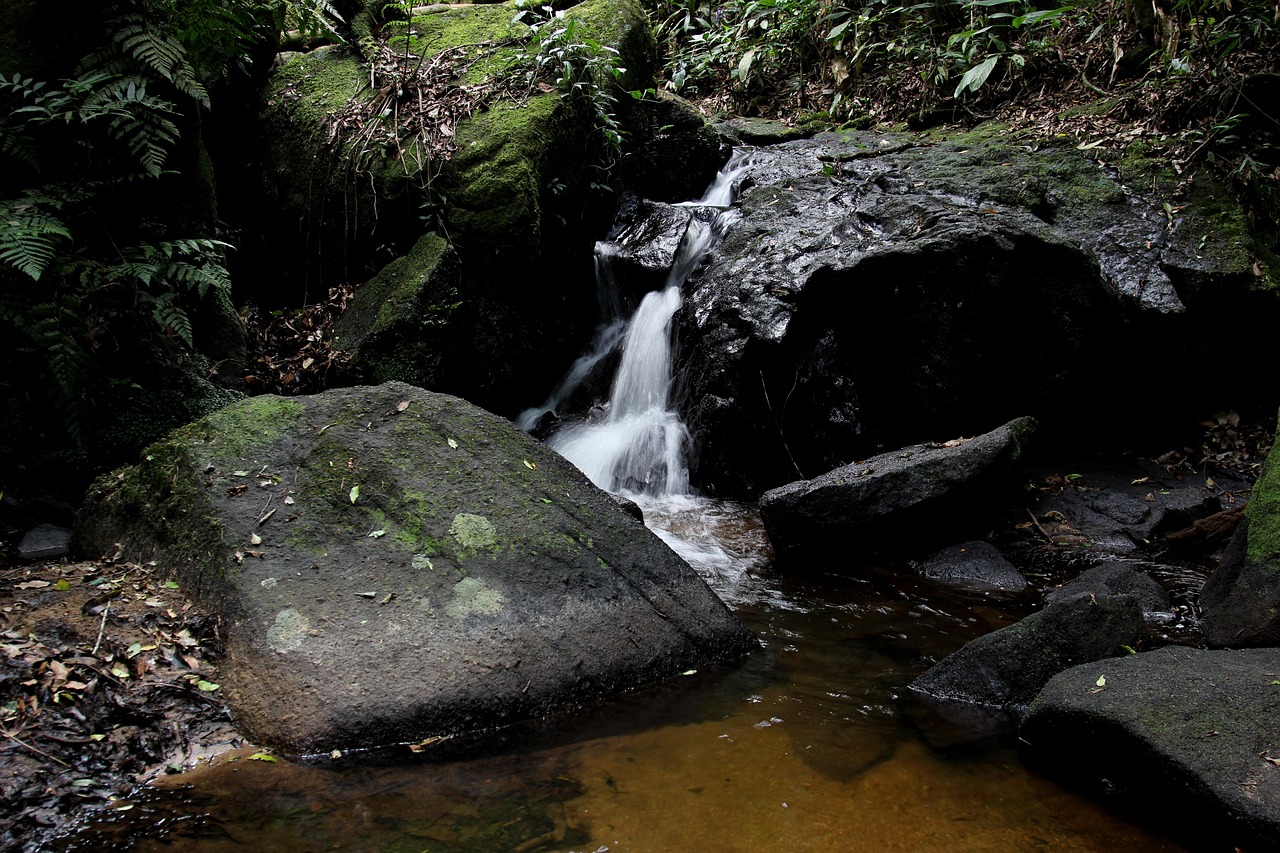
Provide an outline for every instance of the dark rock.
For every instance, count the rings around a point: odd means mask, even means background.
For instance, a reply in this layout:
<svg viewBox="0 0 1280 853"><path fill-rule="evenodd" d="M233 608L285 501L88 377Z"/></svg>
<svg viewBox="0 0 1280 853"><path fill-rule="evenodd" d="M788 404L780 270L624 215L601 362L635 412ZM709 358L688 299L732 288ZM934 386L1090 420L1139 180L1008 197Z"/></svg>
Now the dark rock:
<svg viewBox="0 0 1280 853"><path fill-rule="evenodd" d="M1115 366L1144 363L1157 350L1179 364L1168 376L1169 400L1221 395L1224 385L1208 359L1170 352L1170 340L1193 341L1227 316L1213 313L1253 285L1252 261L1233 235L1223 238L1224 256L1197 254L1190 231L1168 228L1158 201L1143 198L1073 150L1029 151L988 134L939 143L905 136L849 133L790 142L754 152L736 203L741 218L688 284L678 330L682 355L682 414L694 438L690 477L699 488L723 496L748 497L797 477L809 477L883 449L943 434L971 434L989 424L1027 413L1075 438L1131 432L1149 437L1155 391L1134 395L1131 373ZM1280 303L1260 300L1242 316L1277 316ZM1188 316L1180 292L1194 293L1195 312Z"/></svg>
<svg viewBox="0 0 1280 853"><path fill-rule="evenodd" d="M839 468L812 480L798 481L765 493L760 500L761 514L774 546L781 552L804 546L816 547L835 539L856 541L862 546L887 541L912 528L915 536L941 535L948 529L969 522L991 508L990 499L999 494L1013 465L1018 461L1036 427L1034 419L1020 418L988 433L947 445L915 445Z"/></svg>
<svg viewBox="0 0 1280 853"><path fill-rule="evenodd" d="M1029 585L1025 578L991 543L983 541L971 541L948 547L932 555L916 567L916 571L924 576L943 583L978 589L1016 591L1026 589Z"/></svg>
<svg viewBox="0 0 1280 853"><path fill-rule="evenodd" d="M660 90L654 94L634 103L628 119L630 137L627 154L622 165L630 189L646 198L667 202L698 198L715 176L724 159L718 134L701 113L690 103L671 93Z"/></svg>
<svg viewBox="0 0 1280 853"><path fill-rule="evenodd" d="M1078 664L1122 654L1122 646L1135 644L1145 629L1141 609L1133 597L1081 594L1054 601L1041 611L970 642L925 672L910 685L911 689L937 699L1018 708L1028 705L1053 675Z"/></svg>
<svg viewBox="0 0 1280 853"><path fill-rule="evenodd" d="M1245 518L1236 530L1219 566L1210 577L1200 595L1201 625L1208 643L1213 647L1232 648L1280 645L1280 442L1275 442L1267 457L1262 474L1254 486L1245 513Z"/></svg>
<svg viewBox="0 0 1280 853"><path fill-rule="evenodd" d="M755 117L734 117L716 124L715 129L732 145L756 145L767 146L809 137L814 135L815 129L789 124L778 120Z"/></svg>
<svg viewBox="0 0 1280 853"><path fill-rule="evenodd" d="M1040 495L1033 509L1037 516L1055 518L1059 521L1054 539L1061 544L1085 545L1098 553L1128 555L1149 549L1164 534L1181 530L1222 510L1221 490L1231 485L1228 474L1223 474L1221 488L1210 488L1203 477L1176 475L1153 463L1136 463L1121 470L1081 469L1055 493Z"/></svg>
<svg viewBox="0 0 1280 853"><path fill-rule="evenodd" d="M1142 807L1163 823L1176 814L1179 833L1209 844L1204 849L1280 850L1280 687L1276 683L1280 654L1274 649L1218 652L1168 646L1155 651L1078 666L1054 677L1032 704L1019 732L1028 757L1051 774L1082 781L1107 792L1110 799Z"/></svg>
<svg viewBox="0 0 1280 853"><path fill-rule="evenodd" d="M26 532L19 545L18 552L21 559L28 560L46 559L64 556L69 553L70 531L65 528L45 523Z"/></svg>
<svg viewBox="0 0 1280 853"><path fill-rule="evenodd" d="M709 662L733 659L753 647L754 639L681 559L567 462L506 422L458 399L390 383L299 398L256 397L225 408L148 448L140 464L98 482L78 519L75 542L82 553L96 554L121 544L129 560L158 560L222 614L227 656L222 666L228 701L251 737L299 754L464 734L565 709Z"/></svg>
<svg viewBox="0 0 1280 853"><path fill-rule="evenodd" d="M1139 565L1122 561L1115 561L1100 565L1085 571L1072 581L1047 594L1045 600L1049 604L1082 594L1107 595L1125 595L1133 597L1138 603L1144 613L1157 613L1171 611L1172 604L1169 594L1154 578L1142 571Z"/></svg>

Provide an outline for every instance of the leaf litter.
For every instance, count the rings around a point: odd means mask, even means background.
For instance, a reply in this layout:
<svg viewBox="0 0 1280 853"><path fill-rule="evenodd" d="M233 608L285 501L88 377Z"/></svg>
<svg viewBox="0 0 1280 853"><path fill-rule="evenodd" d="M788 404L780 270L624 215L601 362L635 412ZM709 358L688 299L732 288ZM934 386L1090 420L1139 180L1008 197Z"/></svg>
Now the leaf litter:
<svg viewBox="0 0 1280 853"><path fill-rule="evenodd" d="M161 566L103 559L89 562L0 565L0 848L39 849L55 836L102 813L127 810L148 781L241 745L221 696L216 664L222 649L217 619L187 599Z"/></svg>

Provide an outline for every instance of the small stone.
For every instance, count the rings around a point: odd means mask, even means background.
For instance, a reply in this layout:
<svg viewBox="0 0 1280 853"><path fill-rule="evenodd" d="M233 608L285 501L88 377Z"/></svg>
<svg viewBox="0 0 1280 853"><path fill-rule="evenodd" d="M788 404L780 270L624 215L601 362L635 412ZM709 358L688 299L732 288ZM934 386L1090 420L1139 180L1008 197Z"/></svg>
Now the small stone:
<svg viewBox="0 0 1280 853"><path fill-rule="evenodd" d="M25 560L49 559L67 555L69 551L70 533L67 529L46 523L29 530L23 537L19 546L19 556Z"/></svg>

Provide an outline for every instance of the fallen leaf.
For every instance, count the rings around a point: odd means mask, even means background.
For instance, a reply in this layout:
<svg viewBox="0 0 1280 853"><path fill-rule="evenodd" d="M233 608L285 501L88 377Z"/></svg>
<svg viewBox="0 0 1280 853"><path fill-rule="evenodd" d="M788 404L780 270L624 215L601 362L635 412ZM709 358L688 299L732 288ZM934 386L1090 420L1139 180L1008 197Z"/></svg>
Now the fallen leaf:
<svg viewBox="0 0 1280 853"><path fill-rule="evenodd" d="M398 403L396 409L397 412L404 412L410 405L410 401L405 400Z"/></svg>
<svg viewBox="0 0 1280 853"><path fill-rule="evenodd" d="M262 544L262 540L261 536L256 533L252 533L250 539L251 544L256 545Z"/></svg>
<svg viewBox="0 0 1280 853"><path fill-rule="evenodd" d="M379 603L381 605L386 605L396 597L396 593L393 592L386 595Z"/></svg>
<svg viewBox="0 0 1280 853"><path fill-rule="evenodd" d="M176 590L180 588L178 583L173 580L169 580L164 582L163 586L168 589Z"/></svg>
<svg viewBox="0 0 1280 853"><path fill-rule="evenodd" d="M458 442L452 438L447 438L447 442L450 448L455 449L458 447Z"/></svg>
<svg viewBox="0 0 1280 853"><path fill-rule="evenodd" d="M276 757L269 754L259 752L248 756L248 760L275 763L279 760Z"/></svg>
<svg viewBox="0 0 1280 853"><path fill-rule="evenodd" d="M385 536L387 531L384 529L380 529L378 530L374 530L367 534L367 538L374 538L376 539Z"/></svg>
<svg viewBox="0 0 1280 853"><path fill-rule="evenodd" d="M50 582L41 580L33 580L17 584L15 588L19 590L37 589L47 587L51 585Z"/></svg>
<svg viewBox="0 0 1280 853"><path fill-rule="evenodd" d="M216 691L220 688L220 684L209 682L205 680L199 680L196 684L199 690L206 692L212 692Z"/></svg>
<svg viewBox="0 0 1280 853"><path fill-rule="evenodd" d="M1106 680L1105 675L1101 675L1094 684L1099 687L1104 687L1106 684Z"/></svg>
<svg viewBox="0 0 1280 853"><path fill-rule="evenodd" d="M523 460L524 465L531 470L536 470L536 464L527 460Z"/></svg>
<svg viewBox="0 0 1280 853"><path fill-rule="evenodd" d="M351 489L349 493L350 503L355 504L359 497L360 493L360 489L359 485L354 485Z"/></svg>
<svg viewBox="0 0 1280 853"><path fill-rule="evenodd" d="M66 591L70 589L71 585L69 581L65 579L61 579L54 584L53 589L60 591Z"/></svg>

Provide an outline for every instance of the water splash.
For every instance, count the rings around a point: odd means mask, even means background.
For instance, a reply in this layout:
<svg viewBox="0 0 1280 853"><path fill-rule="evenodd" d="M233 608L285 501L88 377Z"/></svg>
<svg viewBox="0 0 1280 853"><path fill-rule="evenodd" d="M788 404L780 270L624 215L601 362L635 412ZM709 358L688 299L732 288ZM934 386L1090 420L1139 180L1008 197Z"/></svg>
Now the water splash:
<svg viewBox="0 0 1280 853"><path fill-rule="evenodd" d="M548 439L548 444L584 472L598 486L609 491L652 496L681 495L689 492L688 472L684 456L689 433L671 405L672 375L672 319L682 303L682 285L729 229L736 216L731 208L734 181L749 163L743 154L735 154L694 208L663 288L646 295L630 320L621 341L621 358L603 416L563 427ZM593 353L582 358L600 361Z"/></svg>

